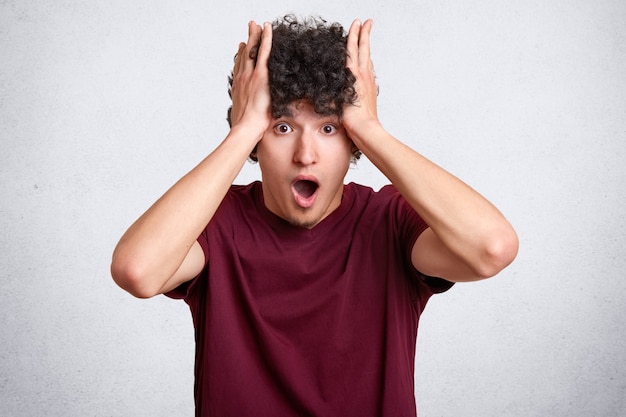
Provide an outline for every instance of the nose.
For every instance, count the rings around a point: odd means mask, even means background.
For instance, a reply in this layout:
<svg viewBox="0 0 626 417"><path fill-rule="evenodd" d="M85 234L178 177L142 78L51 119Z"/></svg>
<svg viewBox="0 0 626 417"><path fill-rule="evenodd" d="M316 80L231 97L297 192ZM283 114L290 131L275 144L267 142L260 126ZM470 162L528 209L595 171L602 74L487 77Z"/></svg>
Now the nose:
<svg viewBox="0 0 626 417"><path fill-rule="evenodd" d="M294 162L298 164L305 165L310 165L316 163L318 157L316 145L314 136L311 132L303 131L299 136L295 142L294 157Z"/></svg>

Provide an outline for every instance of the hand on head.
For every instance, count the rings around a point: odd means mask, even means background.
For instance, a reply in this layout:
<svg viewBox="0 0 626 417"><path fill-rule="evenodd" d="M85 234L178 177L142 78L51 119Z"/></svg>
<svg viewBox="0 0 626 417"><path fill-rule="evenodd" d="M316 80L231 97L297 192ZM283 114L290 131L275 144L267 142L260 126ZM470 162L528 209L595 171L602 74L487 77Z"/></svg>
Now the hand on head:
<svg viewBox="0 0 626 417"><path fill-rule="evenodd" d="M353 105L346 105L344 108L343 123L351 137L358 136L354 134L356 129L360 127L367 126L368 122L378 122L377 109L377 104L378 86L376 82L373 63L371 58L370 37L373 21L370 18L363 23L356 19L352 24L349 30L347 42L347 57L346 64L356 79L355 88L357 95L357 102Z"/></svg>
<svg viewBox="0 0 626 417"><path fill-rule="evenodd" d="M230 93L233 103L229 116L231 127L241 123L251 126L260 134L268 127L271 120L271 100L269 86L268 60L272 46L272 25L266 22L263 27L251 21L248 27L248 43L240 43L235 59ZM370 122L378 122L377 113L377 101L378 87L376 83L370 51L370 35L373 23L370 18L363 23L356 19L349 29L346 47L347 51L346 64L356 79L354 86L357 97L356 103L343 106L343 123L351 137L359 137L357 129L368 126Z"/></svg>
<svg viewBox="0 0 626 417"><path fill-rule="evenodd" d="M266 22L263 27L251 21L248 26L248 43L240 43L235 59L232 79L231 96L233 104L230 114L231 127L241 123L245 123L264 132L271 120L268 68L267 63L271 49L272 35L272 25Z"/></svg>

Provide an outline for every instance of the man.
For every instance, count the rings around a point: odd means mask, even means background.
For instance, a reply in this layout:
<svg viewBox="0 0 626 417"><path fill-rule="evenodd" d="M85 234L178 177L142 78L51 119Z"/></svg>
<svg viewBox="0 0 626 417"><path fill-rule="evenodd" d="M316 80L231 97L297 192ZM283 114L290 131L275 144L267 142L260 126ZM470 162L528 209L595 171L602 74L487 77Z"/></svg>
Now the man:
<svg viewBox="0 0 626 417"><path fill-rule="evenodd" d="M196 331L196 416L415 416L413 371L418 319L430 295L450 289L454 282L477 280L495 275L515 259L518 243L514 230L498 210L467 185L390 135L377 118L377 88L370 53L371 20L353 22L346 37L340 25L313 19L301 21L289 16L262 27L250 21L248 42L239 45L231 82L230 132L221 145L163 195L122 237L113 255L112 274L117 284L139 298L163 294L184 299L190 306ZM363 152L392 183L378 192L356 184L342 184L348 167ZM248 157L258 161L263 179L243 187L231 185Z"/></svg>

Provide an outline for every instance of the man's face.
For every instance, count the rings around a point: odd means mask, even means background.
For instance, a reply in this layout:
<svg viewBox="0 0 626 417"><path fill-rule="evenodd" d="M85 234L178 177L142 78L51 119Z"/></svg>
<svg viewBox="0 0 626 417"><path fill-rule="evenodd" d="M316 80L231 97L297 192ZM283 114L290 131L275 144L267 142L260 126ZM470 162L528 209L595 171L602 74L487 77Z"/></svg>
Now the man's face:
<svg viewBox="0 0 626 417"><path fill-rule="evenodd" d="M275 214L293 224L307 228L313 227L340 206L343 190L343 181L350 164L353 146L337 116L322 116L316 113L311 104L303 100L291 105L292 115L273 120L257 147L257 155L262 175L265 206Z"/></svg>

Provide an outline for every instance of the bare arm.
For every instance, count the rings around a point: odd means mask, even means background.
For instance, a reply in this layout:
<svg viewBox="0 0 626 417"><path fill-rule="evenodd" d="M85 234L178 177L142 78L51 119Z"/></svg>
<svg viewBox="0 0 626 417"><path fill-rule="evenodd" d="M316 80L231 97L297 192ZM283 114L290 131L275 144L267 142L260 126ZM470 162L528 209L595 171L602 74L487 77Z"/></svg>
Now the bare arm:
<svg viewBox="0 0 626 417"><path fill-rule="evenodd" d="M204 264L204 254L196 240L212 218L230 186L240 171L248 156L267 128L271 119L269 108L270 103L267 68L272 32L269 23L262 27L250 21L248 43L240 44L233 74L233 85L232 89L233 107L231 114L232 127L226 138L214 151L174 185L133 224L122 237L114 251L111 267L112 277L118 285L137 297L148 297L168 291L198 275ZM257 43L261 39L256 68L249 56L250 51Z"/></svg>
<svg viewBox="0 0 626 417"><path fill-rule="evenodd" d="M370 53L370 34L373 22L369 20L362 24L357 21L351 26L348 38L348 66L355 76L358 101L355 106L347 106L344 111L344 125L353 141L382 173L387 177L420 215L430 226L417 240L412 251L412 262L420 272L454 281L470 281L489 277L498 273L515 258L518 248L517 235L507 220L491 203L463 182L395 138L384 129L377 117L377 90Z"/></svg>

